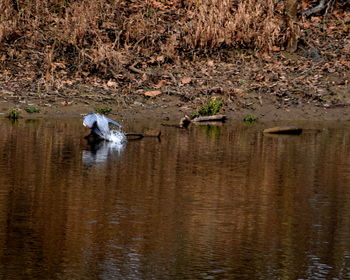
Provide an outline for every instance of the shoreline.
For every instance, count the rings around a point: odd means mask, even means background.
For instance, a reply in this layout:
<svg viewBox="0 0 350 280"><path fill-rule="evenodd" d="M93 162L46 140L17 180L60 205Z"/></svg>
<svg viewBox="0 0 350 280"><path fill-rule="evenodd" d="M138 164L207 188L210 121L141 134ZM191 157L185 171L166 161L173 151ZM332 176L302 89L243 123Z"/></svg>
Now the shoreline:
<svg viewBox="0 0 350 280"><path fill-rule="evenodd" d="M283 121L287 122L294 121L350 121L350 113L349 106L342 106L326 107L318 105L305 104L278 108L273 104L260 105L254 104L249 108L245 108L234 106L224 105L220 113L226 115L229 121L242 121L245 116L252 116L256 117L258 121ZM163 99L148 100L144 102L137 102L127 105L107 104L111 111L108 115L112 118L119 119L138 120L142 119L149 120L155 120L178 123L179 120L186 115L190 115L196 111L197 104L176 102L176 100L169 102ZM55 118L59 119L80 117L85 114L94 112L95 108L102 105L104 103L95 102L92 104L85 104L82 102L77 102L67 103L63 101L59 101L52 103L45 99L41 99L39 103L30 99L25 102L14 102L2 100L0 104L0 118L6 118L9 113L12 109L18 110L20 117L26 119L41 118ZM32 106L40 110L40 113L27 113L24 108Z"/></svg>

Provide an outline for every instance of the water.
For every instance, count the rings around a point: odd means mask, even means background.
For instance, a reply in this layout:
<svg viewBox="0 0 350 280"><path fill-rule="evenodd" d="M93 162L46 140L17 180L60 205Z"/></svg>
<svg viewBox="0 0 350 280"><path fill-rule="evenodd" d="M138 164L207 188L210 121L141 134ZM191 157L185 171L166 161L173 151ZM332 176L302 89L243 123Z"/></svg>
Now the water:
<svg viewBox="0 0 350 280"><path fill-rule="evenodd" d="M163 126L161 140L150 138L129 142L121 147L103 143L99 146L89 146L83 138L88 132L81 124L81 119L71 120L56 120L20 121L14 124L6 120L0 120L0 279L181 279L350 279L350 123L305 123L306 130L299 136L264 136L260 131L271 124L244 125L239 123L229 123L219 127L191 127L189 131ZM146 128L158 128L156 123L125 124L127 132L141 132Z"/></svg>

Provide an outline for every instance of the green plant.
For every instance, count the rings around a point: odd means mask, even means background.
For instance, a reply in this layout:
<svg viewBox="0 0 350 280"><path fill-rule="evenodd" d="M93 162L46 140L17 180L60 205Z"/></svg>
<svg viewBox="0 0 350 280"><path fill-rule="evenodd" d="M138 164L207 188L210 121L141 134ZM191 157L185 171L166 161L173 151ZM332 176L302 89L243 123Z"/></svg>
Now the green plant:
<svg viewBox="0 0 350 280"><path fill-rule="evenodd" d="M12 120L16 120L19 119L20 115L18 110L17 109L13 109L8 113L7 118L8 118Z"/></svg>
<svg viewBox="0 0 350 280"><path fill-rule="evenodd" d="M27 113L39 113L40 111L40 109L33 107L26 107L25 110Z"/></svg>
<svg viewBox="0 0 350 280"><path fill-rule="evenodd" d="M192 119L197 117L204 116L208 116L215 115L219 112L222 105L223 105L223 101L220 99L210 99L206 105L205 105L200 109L196 112L191 115L191 117Z"/></svg>
<svg viewBox="0 0 350 280"><path fill-rule="evenodd" d="M253 115L246 115L243 119L244 122L248 122L251 123L256 121L257 119L257 117Z"/></svg>
<svg viewBox="0 0 350 280"><path fill-rule="evenodd" d="M112 108L107 106L103 107L96 107L95 110L97 113L106 115L110 113L112 110Z"/></svg>

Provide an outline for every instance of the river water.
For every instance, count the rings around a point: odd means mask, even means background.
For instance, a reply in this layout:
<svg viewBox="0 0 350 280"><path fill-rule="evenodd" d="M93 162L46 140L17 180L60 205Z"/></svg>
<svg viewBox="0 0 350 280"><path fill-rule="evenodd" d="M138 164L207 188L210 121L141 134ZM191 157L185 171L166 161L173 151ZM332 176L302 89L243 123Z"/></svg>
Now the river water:
<svg viewBox="0 0 350 280"><path fill-rule="evenodd" d="M305 129L300 136L268 136L261 133L262 129L276 124L259 123L252 125L230 122L221 126L193 126L186 130L161 126L156 123L125 123L127 131L141 132L148 128L161 128L161 139L151 138L129 142L124 146L90 146L83 137L87 132L80 119L64 120L20 120L14 123L0 119L0 279L87 279L323 279L350 279L350 123L301 123Z"/></svg>

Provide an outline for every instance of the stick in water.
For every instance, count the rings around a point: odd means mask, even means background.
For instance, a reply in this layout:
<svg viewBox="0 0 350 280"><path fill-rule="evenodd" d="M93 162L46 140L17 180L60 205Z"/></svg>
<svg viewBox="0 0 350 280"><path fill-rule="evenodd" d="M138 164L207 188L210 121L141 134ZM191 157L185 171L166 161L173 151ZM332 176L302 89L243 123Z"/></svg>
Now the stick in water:
<svg viewBox="0 0 350 280"><path fill-rule="evenodd" d="M124 134L129 138L127 139L133 140L137 140L141 139L145 137L155 137L160 138L161 134L161 131L152 131L148 133L128 133Z"/></svg>

